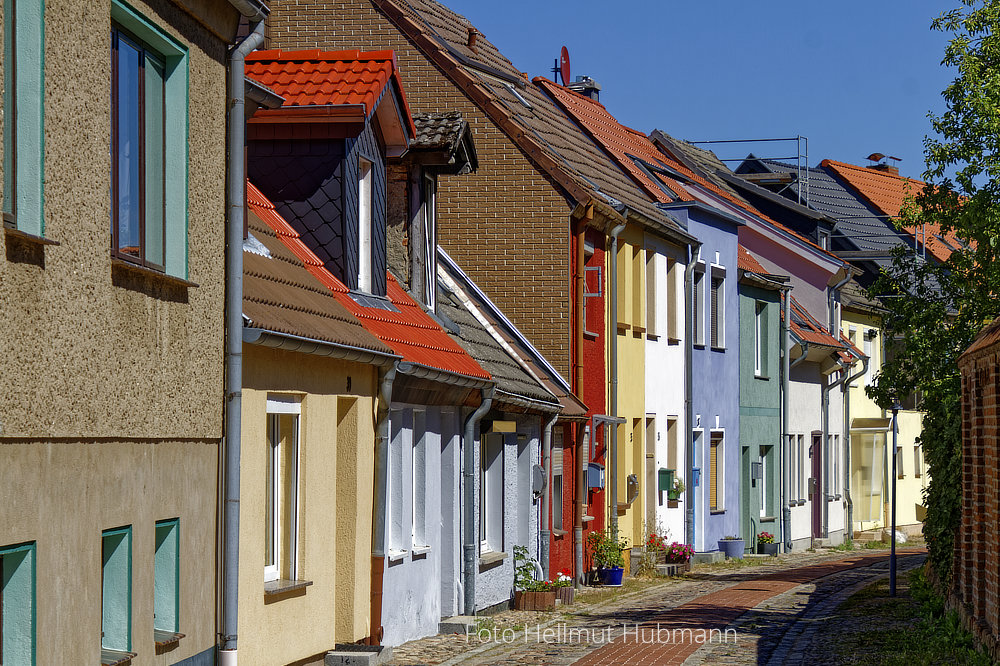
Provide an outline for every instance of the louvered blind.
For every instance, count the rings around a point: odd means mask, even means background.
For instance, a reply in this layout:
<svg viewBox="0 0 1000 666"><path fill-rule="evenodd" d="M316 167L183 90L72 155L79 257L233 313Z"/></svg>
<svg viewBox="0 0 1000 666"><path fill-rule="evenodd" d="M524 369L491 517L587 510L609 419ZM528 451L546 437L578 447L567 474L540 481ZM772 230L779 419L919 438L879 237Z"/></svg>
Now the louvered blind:
<svg viewBox="0 0 1000 666"><path fill-rule="evenodd" d="M718 347L720 342L720 333L719 329L720 323L720 305L722 278L713 277L711 281L710 329L710 344L714 347Z"/></svg>
<svg viewBox="0 0 1000 666"><path fill-rule="evenodd" d="M709 489L710 501L710 510L717 510L719 507L718 494L718 456L719 442L713 440L710 445Z"/></svg>

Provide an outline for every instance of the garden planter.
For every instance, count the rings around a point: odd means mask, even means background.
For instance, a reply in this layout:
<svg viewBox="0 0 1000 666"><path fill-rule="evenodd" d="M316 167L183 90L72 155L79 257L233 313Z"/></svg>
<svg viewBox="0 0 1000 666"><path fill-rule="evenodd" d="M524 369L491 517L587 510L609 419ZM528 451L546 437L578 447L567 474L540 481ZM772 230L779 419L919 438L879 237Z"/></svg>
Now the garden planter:
<svg viewBox="0 0 1000 666"><path fill-rule="evenodd" d="M776 556L778 552L778 543L757 543L757 553L760 554L772 556Z"/></svg>
<svg viewBox="0 0 1000 666"><path fill-rule="evenodd" d="M599 582L603 585L608 586L621 586L624 573L623 567L613 567L611 568L599 568L597 572Z"/></svg>
<svg viewBox="0 0 1000 666"><path fill-rule="evenodd" d="M556 598L564 605L572 604L575 596L575 588L568 586L564 587L556 588L555 592L556 594Z"/></svg>
<svg viewBox="0 0 1000 666"><path fill-rule="evenodd" d="M556 591L515 591L514 598L514 610L551 610L555 608Z"/></svg>
<svg viewBox="0 0 1000 666"><path fill-rule="evenodd" d="M680 561L675 561L665 560L667 561L664 563L676 565L678 567L678 571L683 572L691 572L691 565L690 560Z"/></svg>
<svg viewBox="0 0 1000 666"><path fill-rule="evenodd" d="M675 491L671 490L667 492L668 501L678 502L681 496L681 491Z"/></svg>
<svg viewBox="0 0 1000 666"><path fill-rule="evenodd" d="M744 554L745 544L743 539L718 540L719 550L723 552L727 559L742 559Z"/></svg>

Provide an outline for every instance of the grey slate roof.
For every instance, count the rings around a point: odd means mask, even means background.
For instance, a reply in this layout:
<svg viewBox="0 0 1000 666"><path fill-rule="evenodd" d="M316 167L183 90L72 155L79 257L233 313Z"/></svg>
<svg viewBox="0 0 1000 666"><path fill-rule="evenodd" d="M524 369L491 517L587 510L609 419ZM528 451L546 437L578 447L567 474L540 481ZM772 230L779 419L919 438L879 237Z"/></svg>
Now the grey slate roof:
<svg viewBox="0 0 1000 666"><path fill-rule="evenodd" d="M445 113L416 113L412 116L416 130L416 134L410 145L410 150L433 150L454 151L467 125L467 123L460 112L447 112Z"/></svg>

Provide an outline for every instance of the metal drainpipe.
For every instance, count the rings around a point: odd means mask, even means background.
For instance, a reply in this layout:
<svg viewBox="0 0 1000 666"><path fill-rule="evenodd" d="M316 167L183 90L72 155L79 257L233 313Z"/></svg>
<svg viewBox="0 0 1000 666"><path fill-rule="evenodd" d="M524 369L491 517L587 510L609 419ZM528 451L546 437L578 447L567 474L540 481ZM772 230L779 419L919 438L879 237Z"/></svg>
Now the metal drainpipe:
<svg viewBox="0 0 1000 666"><path fill-rule="evenodd" d="M617 344L617 260L618 236L626 229L626 224L619 224L611 230L610 235L612 239L611 259L610 320L609 324L610 344L610 416L617 416L618 373ZM618 467L617 452L617 423L611 430L611 449L610 460L614 468L610 478L611 491L610 496L610 521L613 539L618 539L617 476Z"/></svg>
<svg viewBox="0 0 1000 666"><path fill-rule="evenodd" d="M463 567L464 601L463 614L468 615L475 615L475 558L478 532L476 523L475 498L475 471L476 467L475 446L475 431L481 419L491 407L495 390L495 385L482 390L482 401L480 406L467 417L464 430L463 473L463 500L464 522Z"/></svg>
<svg viewBox="0 0 1000 666"><path fill-rule="evenodd" d="M788 446L789 372L790 336L790 328L788 324L790 287L786 287L781 290L784 316L781 320L780 334L781 344L781 380L779 387L781 394L781 432L779 438L779 463L781 467L779 478L781 483L779 500L781 509L781 536L780 540L784 552L790 552L791 548L790 529L790 509L787 496L791 470L787 464Z"/></svg>
<svg viewBox="0 0 1000 666"><path fill-rule="evenodd" d="M545 476L545 487L542 493L541 511L542 515L542 527L540 531L540 558L545 580L549 580L550 521L551 467L551 444L552 430L558 418L558 414L554 414L546 424L543 435L543 468ZM552 498L552 501L563 501L559 498Z"/></svg>
<svg viewBox="0 0 1000 666"><path fill-rule="evenodd" d="M243 242L246 178L244 160L245 130L245 56L263 43L265 11L260 8L235 4L254 24L252 32L232 50L229 60L229 100L227 160L229 209L227 218L226 269L226 395L224 461L225 478L223 520L224 541L223 546L222 627L219 660L221 666L237 666L239 551L242 355L243 317L242 310Z"/></svg>
<svg viewBox="0 0 1000 666"><path fill-rule="evenodd" d="M692 315L693 307L693 276L695 265L699 256L701 244L689 246L687 264L684 277L685 333L685 416L686 423L685 444L688 473L688 480L685 486L686 503L685 516L685 540L688 545L695 546L695 521L696 517L694 475L695 461L693 427L694 414L693 401L693 346L694 324Z"/></svg>
<svg viewBox="0 0 1000 666"><path fill-rule="evenodd" d="M842 391L844 395L844 422L845 462L845 494L847 501L848 517L848 532L853 540L853 503L851 495L851 478L850 405L849 393L850 385L857 379L866 374L869 363L869 357L861 357L862 369L857 373L849 377L842 385Z"/></svg>
<svg viewBox="0 0 1000 666"><path fill-rule="evenodd" d="M575 587L579 589L583 583L583 515L585 503L584 499L588 492L586 476L588 470L590 426L577 426L577 457L578 463L576 487L577 500L575 508L574 535Z"/></svg>
<svg viewBox="0 0 1000 666"><path fill-rule="evenodd" d="M370 622L371 632L367 643L374 645L380 645L384 633L381 623L382 593L382 585L386 552L385 540L386 536L386 512L388 477L388 452L390 432L390 409L393 385L399 363L399 360L386 370L379 383L380 389L376 420L374 499L373 513Z"/></svg>

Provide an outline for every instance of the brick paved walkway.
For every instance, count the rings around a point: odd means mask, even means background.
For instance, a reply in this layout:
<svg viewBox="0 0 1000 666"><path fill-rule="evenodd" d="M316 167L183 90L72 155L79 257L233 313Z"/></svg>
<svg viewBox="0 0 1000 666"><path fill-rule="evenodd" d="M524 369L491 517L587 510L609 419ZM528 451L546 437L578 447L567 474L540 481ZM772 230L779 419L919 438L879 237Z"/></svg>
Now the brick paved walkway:
<svg viewBox="0 0 1000 666"><path fill-rule="evenodd" d="M627 626L623 634L614 641L588 654L575 663L579 666L618 666L622 664L660 666L682 663L691 656L708 640L723 641L726 637L721 633L740 616L769 599L805 583L854 568L870 566L887 558L887 552L869 555L856 555L834 561L769 574L705 595L632 626ZM922 552L915 549L901 550L900 555Z"/></svg>

